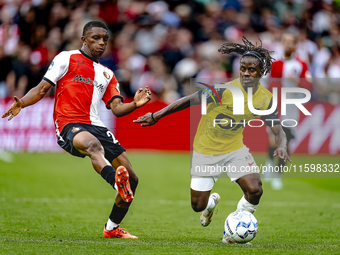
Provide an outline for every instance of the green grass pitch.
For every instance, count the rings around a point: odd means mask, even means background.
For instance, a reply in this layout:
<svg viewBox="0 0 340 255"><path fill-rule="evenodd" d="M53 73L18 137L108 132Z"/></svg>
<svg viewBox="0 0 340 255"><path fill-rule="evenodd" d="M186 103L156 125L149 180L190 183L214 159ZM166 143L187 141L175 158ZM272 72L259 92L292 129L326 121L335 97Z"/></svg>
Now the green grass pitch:
<svg viewBox="0 0 340 255"><path fill-rule="evenodd" d="M92 169L89 159L81 159L65 154L15 154L13 163L0 162L0 254L340 254L340 179L284 179L284 189L280 191L273 191L268 183L264 183L264 194L255 216L259 223L259 231L251 246L235 245L226 245L221 242L224 222L228 214L235 210L242 193L237 184L232 184L229 179L219 179L213 190L222 196L211 224L204 229L199 222L199 214L192 210L190 204L190 155L181 153L127 152L140 181L134 200L129 212L121 225L131 233L139 237L138 240L105 239L102 235L103 227L111 210L115 191ZM294 164L315 163L339 163L339 157L323 157L319 156L307 157L293 155ZM255 154L257 164L264 163L265 157Z"/></svg>

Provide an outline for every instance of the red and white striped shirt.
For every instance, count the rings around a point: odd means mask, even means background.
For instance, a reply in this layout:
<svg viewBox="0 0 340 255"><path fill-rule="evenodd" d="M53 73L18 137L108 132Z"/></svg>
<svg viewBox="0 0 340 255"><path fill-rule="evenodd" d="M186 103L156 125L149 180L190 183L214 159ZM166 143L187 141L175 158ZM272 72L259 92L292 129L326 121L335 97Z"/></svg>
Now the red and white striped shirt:
<svg viewBox="0 0 340 255"><path fill-rule="evenodd" d="M289 59L281 59L273 62L270 76L273 78L287 78L291 77L298 78L311 78L307 63L300 59L298 58L292 57Z"/></svg>
<svg viewBox="0 0 340 255"><path fill-rule="evenodd" d="M278 110L281 114L281 87L301 87L309 90L310 92L312 89L312 77L308 67L307 63L293 55L288 59L281 59L273 62L271 71L270 76L270 85L268 90L272 92L274 87L278 88ZM293 119L297 120L299 115L298 109L293 105L287 105L287 116L281 116L282 119ZM288 96L290 99L299 97L299 94L289 93Z"/></svg>
<svg viewBox="0 0 340 255"><path fill-rule="evenodd" d="M95 61L80 50L74 50L72 51L63 51L55 57L44 77L45 80L54 86L56 86L54 112L53 116L57 132L57 135L69 123L79 123L90 124L105 127L100 118L100 101L103 100L107 108L110 109L110 104L116 97L123 99L119 91L119 85L112 71Z"/></svg>

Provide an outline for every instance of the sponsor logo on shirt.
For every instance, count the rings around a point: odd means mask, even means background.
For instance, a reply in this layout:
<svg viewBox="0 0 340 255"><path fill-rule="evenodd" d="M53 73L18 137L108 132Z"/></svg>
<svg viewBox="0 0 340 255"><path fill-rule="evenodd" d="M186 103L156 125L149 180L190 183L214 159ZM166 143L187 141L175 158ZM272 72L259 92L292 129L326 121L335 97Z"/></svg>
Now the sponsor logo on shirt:
<svg viewBox="0 0 340 255"><path fill-rule="evenodd" d="M91 85L93 85L99 89L101 93L103 91L104 87L102 84L97 84L99 83L95 80L91 80L90 78L83 78L82 75L78 75L78 74L71 80L73 81L85 83Z"/></svg>

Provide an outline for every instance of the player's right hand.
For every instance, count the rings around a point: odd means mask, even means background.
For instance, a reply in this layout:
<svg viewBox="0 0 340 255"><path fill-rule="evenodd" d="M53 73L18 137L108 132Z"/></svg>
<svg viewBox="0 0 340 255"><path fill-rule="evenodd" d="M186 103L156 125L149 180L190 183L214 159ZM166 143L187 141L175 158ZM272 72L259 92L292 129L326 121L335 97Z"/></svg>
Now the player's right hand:
<svg viewBox="0 0 340 255"><path fill-rule="evenodd" d="M158 122L156 121L152 118L152 113L148 112L150 113L145 114L145 115L140 117L136 120L133 120L133 122L138 123L142 123L141 126L149 126L153 125Z"/></svg>
<svg viewBox="0 0 340 255"><path fill-rule="evenodd" d="M275 156L273 157L277 156L282 159L283 159L285 163L287 160L291 163L293 162L290 159L286 148L278 147L274 152L273 156Z"/></svg>
<svg viewBox="0 0 340 255"><path fill-rule="evenodd" d="M15 116L19 114L24 105L23 103L18 97L14 96L14 99L15 101L7 110L2 116L2 118L6 118L6 117L10 116L8 120L9 121Z"/></svg>

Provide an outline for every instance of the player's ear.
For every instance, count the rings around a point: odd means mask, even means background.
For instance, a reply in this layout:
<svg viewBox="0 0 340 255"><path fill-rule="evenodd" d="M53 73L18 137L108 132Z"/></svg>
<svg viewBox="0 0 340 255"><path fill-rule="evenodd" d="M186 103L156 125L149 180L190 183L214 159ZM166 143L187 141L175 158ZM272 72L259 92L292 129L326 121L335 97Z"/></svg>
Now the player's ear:
<svg viewBox="0 0 340 255"><path fill-rule="evenodd" d="M260 74L262 77L264 73L264 69L262 67L260 70Z"/></svg>
<svg viewBox="0 0 340 255"><path fill-rule="evenodd" d="M81 40L84 44L85 43L86 37L85 36L81 36Z"/></svg>
<svg viewBox="0 0 340 255"><path fill-rule="evenodd" d="M261 78L264 73L264 67L262 65L258 65L258 70L257 68L259 75L260 73L260 76Z"/></svg>

